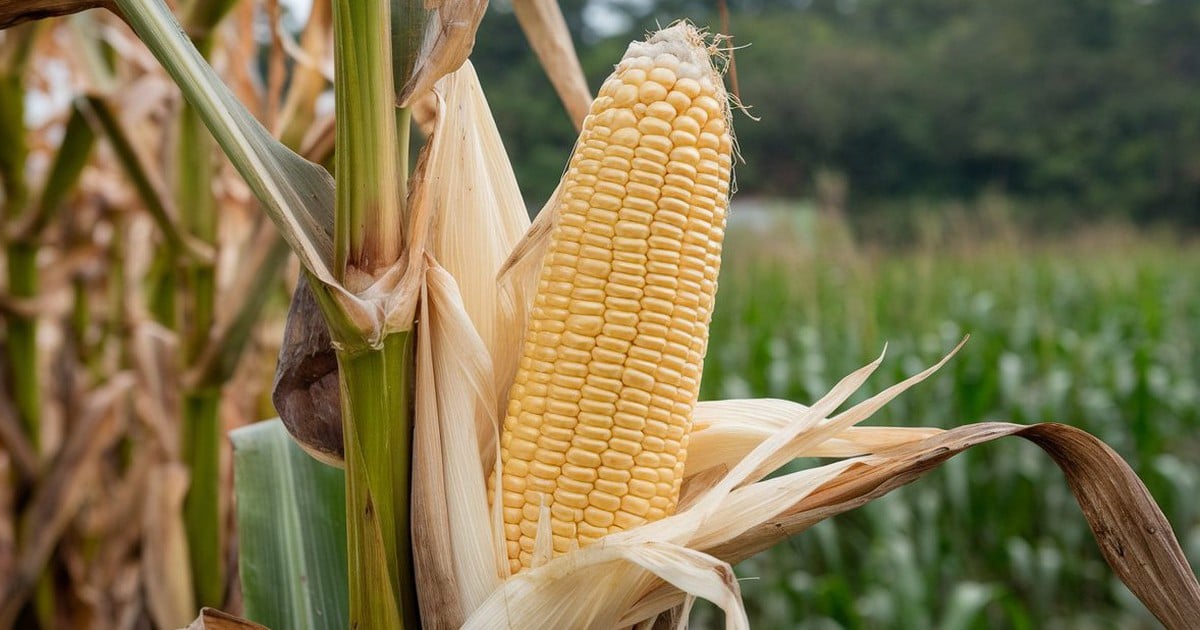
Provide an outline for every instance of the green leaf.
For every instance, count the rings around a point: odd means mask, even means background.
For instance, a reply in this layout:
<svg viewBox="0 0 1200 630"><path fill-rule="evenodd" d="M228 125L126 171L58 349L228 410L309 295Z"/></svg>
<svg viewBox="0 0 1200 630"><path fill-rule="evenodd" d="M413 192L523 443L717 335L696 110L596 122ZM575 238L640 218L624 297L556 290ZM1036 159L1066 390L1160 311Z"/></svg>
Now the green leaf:
<svg viewBox="0 0 1200 630"><path fill-rule="evenodd" d="M81 104L78 100L74 105L66 126L63 139L55 156L40 196L32 212L22 225L20 231L23 238L33 238L48 225L66 197L72 192L91 153L95 138L95 134L85 119L81 109Z"/></svg>
<svg viewBox="0 0 1200 630"><path fill-rule="evenodd" d="M0 45L0 134L5 140L0 146L0 185L3 189L8 216L15 216L24 210L28 195L24 170L28 151L24 118L25 114L25 96L23 75L29 51L36 33L35 28L31 25L12 31Z"/></svg>
<svg viewBox="0 0 1200 630"><path fill-rule="evenodd" d="M248 112L205 61L162 0L117 0L117 5L125 18L182 90L186 99L195 107L205 124L307 269L327 285L338 286L332 271L334 188L333 179L325 169L304 159L280 143Z"/></svg>
<svg viewBox="0 0 1200 630"><path fill-rule="evenodd" d="M304 630L341 627L349 617L348 610L344 474L339 470L317 462L292 441L279 419L237 429L230 434L234 447L235 485L241 583L246 617L271 628Z"/></svg>
<svg viewBox="0 0 1200 630"><path fill-rule="evenodd" d="M391 48L393 85L397 98L404 91L413 75L424 37L424 32L429 13L425 8L425 3L417 0L391 0Z"/></svg>

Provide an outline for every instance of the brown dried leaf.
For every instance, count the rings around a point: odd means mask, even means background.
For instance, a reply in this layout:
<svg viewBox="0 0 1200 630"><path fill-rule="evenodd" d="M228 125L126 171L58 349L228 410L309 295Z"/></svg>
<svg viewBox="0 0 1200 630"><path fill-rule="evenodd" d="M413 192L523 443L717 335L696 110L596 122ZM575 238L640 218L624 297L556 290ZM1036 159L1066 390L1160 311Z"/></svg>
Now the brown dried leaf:
<svg viewBox="0 0 1200 630"><path fill-rule="evenodd" d="M70 14L101 7L115 10L115 2L107 0L0 0L0 29L6 29L25 22Z"/></svg>
<svg viewBox="0 0 1200 630"><path fill-rule="evenodd" d="M15 518L13 490L16 486L13 472L8 453L0 449L0 576L12 575L15 567L15 533L13 525ZM0 588L5 588L4 581L0 581Z"/></svg>
<svg viewBox="0 0 1200 630"><path fill-rule="evenodd" d="M20 539L26 541L19 553L15 568L0 592L0 628L10 627L30 595L56 545L87 495L96 458L114 443L120 432L119 418L113 411L114 405L134 383L129 374L117 374L103 387L89 394L81 419L73 428L64 446L50 466L49 471L36 488L22 519Z"/></svg>
<svg viewBox="0 0 1200 630"><path fill-rule="evenodd" d="M342 466L343 439L337 359L328 329L306 277L302 275L292 299L279 356L272 396L273 403L284 425L299 445L316 458L331 465Z"/></svg>
<svg viewBox="0 0 1200 630"><path fill-rule="evenodd" d="M309 18L299 43L293 41L285 29L279 29L284 50L294 62L293 74L285 95L282 108L277 120L277 131L282 141L290 146L305 146L306 132L314 127L315 101L332 78L332 15L330 3L318 2L313 4ZM308 159L320 163L324 161L305 154Z"/></svg>
<svg viewBox="0 0 1200 630"><path fill-rule="evenodd" d="M913 481L965 449L1005 436L1016 435L1032 441L1048 453L1063 471L1108 563L1127 586L1168 628L1193 628L1200 624L1200 588L1168 522L1142 482L1119 455L1097 438L1077 428L1053 423L1026 426L1003 423L982 423L962 427L864 459L772 519L743 533L735 540L708 551L732 563L747 558L820 521L859 506Z"/></svg>
<svg viewBox="0 0 1200 630"><path fill-rule="evenodd" d="M429 12L421 47L410 79L400 92L398 100L401 106L408 107L414 99L422 97L443 77L457 70L467 59L473 48L477 29L487 7L487 0L443 0Z"/></svg>
<svg viewBox="0 0 1200 630"><path fill-rule="evenodd" d="M186 536L182 516L183 503L188 489L188 473L185 467L177 463L162 464L150 477L143 510L144 532L142 559L143 581L147 607L156 625L163 628L174 627L187 622L195 608Z"/></svg>
<svg viewBox="0 0 1200 630"><path fill-rule="evenodd" d="M513 8L520 24L564 105L576 129L580 129L592 103L592 97L566 24L557 0L514 0Z"/></svg>
<svg viewBox="0 0 1200 630"><path fill-rule="evenodd" d="M31 480L36 477L38 470L38 460L36 451L27 437L23 428L20 424L17 414L12 402L6 395L0 398L0 450L4 451L7 461L9 479L15 481L19 479L26 480ZM0 379L7 378L4 373L6 365L0 365ZM4 571L0 575L6 575Z"/></svg>
<svg viewBox="0 0 1200 630"><path fill-rule="evenodd" d="M268 630L265 626L239 618L233 615L211 608L204 608L196 619L188 626L179 630Z"/></svg>

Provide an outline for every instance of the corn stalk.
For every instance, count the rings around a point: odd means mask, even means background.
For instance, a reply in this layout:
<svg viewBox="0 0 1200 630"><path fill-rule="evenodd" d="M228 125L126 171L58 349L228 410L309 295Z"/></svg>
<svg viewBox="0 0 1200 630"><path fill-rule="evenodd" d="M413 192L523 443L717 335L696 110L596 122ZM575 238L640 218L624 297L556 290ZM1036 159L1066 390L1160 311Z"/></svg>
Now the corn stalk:
<svg viewBox="0 0 1200 630"><path fill-rule="evenodd" d="M219 413L221 393L219 384L204 383L184 389L181 416L183 424L181 452L189 470L191 483L184 503L184 515L196 600L202 606L221 606L224 600L225 580L220 462L222 429ZM218 217L212 188L215 166L212 141L194 107L184 101L179 114L175 166L175 194L181 220L190 236L205 244L216 245ZM205 350L214 321L217 295L215 261L191 259L180 268L188 301L186 323L180 323L183 340L183 360L186 366L194 366ZM194 0L184 7L183 23L202 55L209 56L215 43L214 31L237 0L204 1Z"/></svg>

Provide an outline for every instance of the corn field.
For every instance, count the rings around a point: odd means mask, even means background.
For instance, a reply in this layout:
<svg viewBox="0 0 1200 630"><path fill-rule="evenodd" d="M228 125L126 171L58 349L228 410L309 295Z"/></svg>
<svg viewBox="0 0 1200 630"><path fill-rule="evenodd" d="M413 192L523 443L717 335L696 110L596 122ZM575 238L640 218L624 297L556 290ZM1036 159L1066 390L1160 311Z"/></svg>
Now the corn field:
<svg viewBox="0 0 1200 630"><path fill-rule="evenodd" d="M279 1L0 0L0 184L3 188L0 395L0 628L643 628L700 626L1035 627L1041 624L1190 627L1199 620L1197 476L1197 251L1185 242L1093 229L1059 246L1031 243L1000 220L970 235L927 224L919 248L878 251L855 242L836 208L751 211L727 224L736 155L733 125L751 122L725 87L730 41L683 19L632 43L594 94L582 74L563 15L554 0L514 0L512 8L580 135L557 190L532 221L470 57L486 1L342 0L315 3L304 27L289 31ZM1008 435L1041 447L1002 445L953 456ZM922 483L883 498L944 464Z"/></svg>
<svg viewBox="0 0 1200 630"><path fill-rule="evenodd" d="M1102 225L1068 237L1034 237L1003 221L933 221L918 244L898 250L857 245L838 219L822 219L805 204L771 204L740 222L736 202L727 258L705 374L704 399L766 396L805 401L886 342L898 376L933 359L947 343L969 333L970 341L946 369L880 412L879 424L955 426L970 418L1069 423L1099 435L1133 464L1173 523L1193 567L1200 563L1200 516L1194 500L1200 475L1195 461L1198 383L1197 332L1200 328L1200 251L1193 240ZM918 484L826 523L737 568L752 618L768 628L804 619L803 627L930 627L1156 627L1142 607L1116 580L1090 578L1104 573L1102 561L1057 470L1028 445L1002 443L958 456Z"/></svg>

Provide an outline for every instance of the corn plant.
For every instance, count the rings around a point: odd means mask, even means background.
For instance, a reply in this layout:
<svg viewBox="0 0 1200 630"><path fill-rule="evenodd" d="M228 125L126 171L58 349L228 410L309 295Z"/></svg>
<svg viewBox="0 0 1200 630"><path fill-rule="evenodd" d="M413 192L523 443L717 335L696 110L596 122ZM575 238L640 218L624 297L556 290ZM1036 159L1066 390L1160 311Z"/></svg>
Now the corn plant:
<svg viewBox="0 0 1200 630"><path fill-rule="evenodd" d="M777 399L697 403L698 379L713 298L732 158L729 108L709 43L688 23L677 24L632 45L590 108L563 183L537 222L530 226L477 80L466 58L481 4L443 1L420 21L413 5L372 0L333 3L337 179L274 140L224 87L158 0L117 0L119 10L172 76L299 258L336 355L339 412L288 421L338 423L341 445L312 441L329 432L296 430L303 448L344 466L346 598L328 597L295 578L276 584L277 598L258 582L245 590L274 601L247 601L247 610L312 626L346 618L350 627L627 627L666 618L683 624L696 596L718 604L730 629L748 626L731 563L894 489L972 445L1016 434L1041 445L1063 469L1112 567L1163 622L1178 628L1200 617L1200 587L1149 493L1120 457L1090 435L1063 425L978 424L947 431L856 426L905 390L929 376L951 357L835 414L881 364L882 357L846 377L810 406ZM305 500L282 500L277 518L247 515L245 523L271 523L285 544L279 562L307 571L320 566L323 548L304 537L339 534L337 512L311 524L307 518L336 496L336 482L277 440L260 439L264 453ZM404 162L410 106L434 90L429 138L410 177ZM833 463L769 478L770 473L803 455L841 458ZM239 459L254 467L251 449Z"/></svg>

